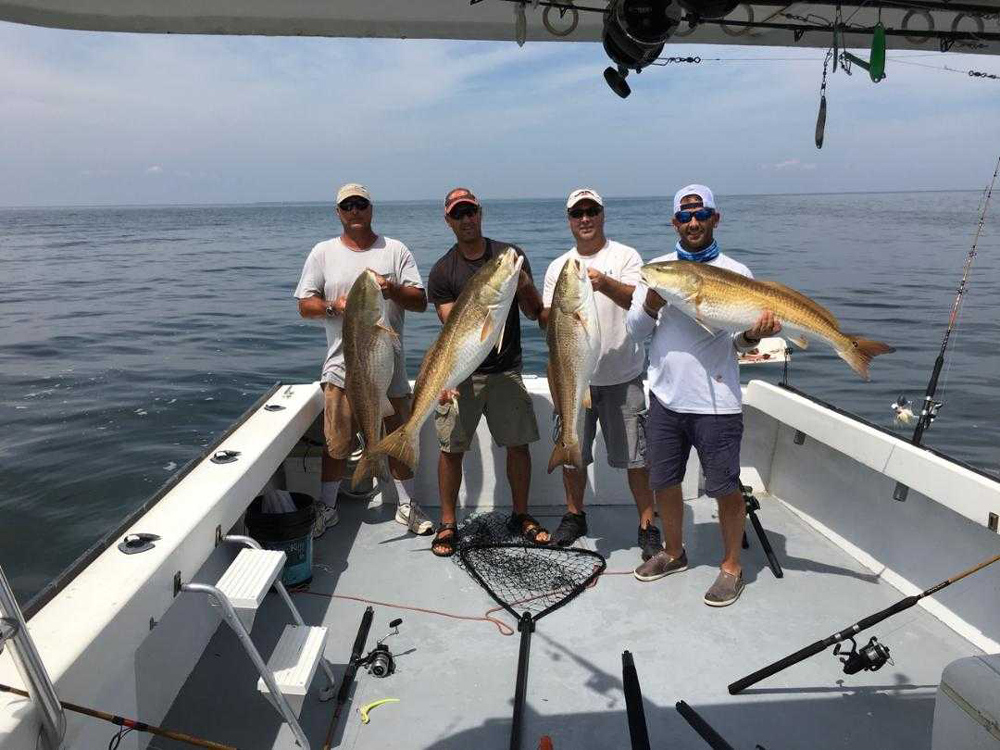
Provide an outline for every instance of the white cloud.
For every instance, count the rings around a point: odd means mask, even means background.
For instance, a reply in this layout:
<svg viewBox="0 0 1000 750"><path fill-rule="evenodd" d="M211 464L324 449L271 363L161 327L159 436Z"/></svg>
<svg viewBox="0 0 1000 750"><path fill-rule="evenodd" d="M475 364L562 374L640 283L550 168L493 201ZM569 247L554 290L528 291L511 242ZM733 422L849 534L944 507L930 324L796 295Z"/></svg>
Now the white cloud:
<svg viewBox="0 0 1000 750"><path fill-rule="evenodd" d="M235 201L327 199L334 184L359 178L386 199L438 197L451 185L469 181L486 197L561 195L577 184L592 183L608 195L668 194L682 182L708 182L722 194L975 186L1000 136L1000 103L990 93L994 82L911 66L887 64L888 79L875 86L864 76L829 75L826 141L822 152L813 146L822 50L779 51L804 62L712 61L708 58L778 57L773 49L671 44L663 54L703 57L703 64L654 67L628 78L634 94L623 102L608 89L601 74L608 62L599 44L489 43L382 40L227 38L85 33L0 24L0 100L5 103L0 158L8 178L0 183L0 204ZM948 55L917 60L959 68L996 69L995 58Z"/></svg>

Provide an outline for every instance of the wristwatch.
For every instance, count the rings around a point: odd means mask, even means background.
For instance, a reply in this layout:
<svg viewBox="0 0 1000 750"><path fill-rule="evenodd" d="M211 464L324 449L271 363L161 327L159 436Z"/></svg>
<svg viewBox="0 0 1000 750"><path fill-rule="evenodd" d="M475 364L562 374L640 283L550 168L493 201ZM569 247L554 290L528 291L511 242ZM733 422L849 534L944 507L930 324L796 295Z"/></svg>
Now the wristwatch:
<svg viewBox="0 0 1000 750"><path fill-rule="evenodd" d="M336 314L333 302L328 302L325 307L325 311L326 317L335 317Z"/></svg>

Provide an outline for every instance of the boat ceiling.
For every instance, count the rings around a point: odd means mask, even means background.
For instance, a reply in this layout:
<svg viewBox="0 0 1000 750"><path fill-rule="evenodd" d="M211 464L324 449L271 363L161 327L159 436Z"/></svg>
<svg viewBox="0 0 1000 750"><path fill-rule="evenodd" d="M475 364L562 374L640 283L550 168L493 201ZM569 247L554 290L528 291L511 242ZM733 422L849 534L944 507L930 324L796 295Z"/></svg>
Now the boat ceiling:
<svg viewBox="0 0 1000 750"><path fill-rule="evenodd" d="M0 20L64 29L152 33L476 40L515 40L518 8L524 8L526 41L599 42L607 0L567 0L537 3L506 0L317 0L204 0L197 2L153 0L0 0ZM1000 52L1000 0L949 3L944 0L855 0L840 4L844 46L868 47L873 26L881 19L887 32L887 48L993 54ZM692 27L690 12L667 44L685 43L827 48L832 45L837 0L801 3L764 0L738 6L723 19L703 19ZM701 0L685 0L688 8Z"/></svg>

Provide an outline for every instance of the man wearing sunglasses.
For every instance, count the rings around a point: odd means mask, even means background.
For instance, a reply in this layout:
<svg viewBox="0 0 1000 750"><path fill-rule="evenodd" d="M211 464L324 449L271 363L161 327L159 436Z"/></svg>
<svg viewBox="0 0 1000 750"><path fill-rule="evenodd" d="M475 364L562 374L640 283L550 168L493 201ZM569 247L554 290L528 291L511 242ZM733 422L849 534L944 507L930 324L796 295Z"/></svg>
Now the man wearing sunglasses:
<svg viewBox="0 0 1000 750"><path fill-rule="evenodd" d="M568 224L577 245L549 265L545 277L540 325L544 328L547 324L557 279L565 263L574 257L586 266L595 292L601 336L600 358L590 384L592 408L584 411L581 441L584 466L593 463L593 448L598 422L602 428L609 466L627 470L628 482L639 512L638 544L644 562L662 549L661 537L653 517L653 496L649 488L644 425L647 408L642 376L646 358L642 349L628 334L624 321L636 286L640 281L641 257L635 249L607 239L604 232L604 204L600 195L591 188L573 190L567 201ZM563 466L563 480L566 496L567 511L553 535L554 543L566 547L588 532L584 500L587 472Z"/></svg>
<svg viewBox="0 0 1000 750"><path fill-rule="evenodd" d="M725 332L709 333L698 322L666 303L656 292L638 285L627 318L627 328L637 342L650 338L648 378L651 408L647 424L650 480L664 528L665 548L633 571L637 580L649 582L687 569L687 559L682 540L683 504L681 485L691 447L696 448L706 480L706 494L717 499L725 555L715 581L703 597L706 604L717 608L734 604L744 588L740 558L741 544L745 523L745 503L739 487L740 445L743 430L742 409L737 352L752 349L762 337L776 334L782 327L772 313L766 311L751 329L735 335ZM704 263L753 277L746 267L721 252L713 234L721 219L711 189L695 184L679 189L674 198L672 223L679 237L675 252L657 258L654 262L681 260Z"/></svg>
<svg viewBox="0 0 1000 750"><path fill-rule="evenodd" d="M432 545L432 553L444 557L454 553L456 544L456 505L462 478L462 461L483 414L496 444L506 448L506 467L514 512L511 518L511 528L530 541L546 544L550 534L528 513L531 461L528 445L540 438L531 399L521 377L522 354L519 311L532 320L537 319L542 307L541 297L532 280L530 265L521 248L484 237L482 233L482 207L475 195L465 188L456 188L448 193L444 202L445 221L456 236L456 244L433 265L428 281L428 295L442 323L446 321L461 291L472 277L488 260L511 247L524 258L518 289L506 321L500 350L491 352L472 375L453 392L442 394L442 402L435 414L435 425L441 448L439 460L439 486L441 505L441 523Z"/></svg>
<svg viewBox="0 0 1000 750"><path fill-rule="evenodd" d="M427 303L422 281L412 254L401 241L376 234L372 228L373 205L369 191L362 185L352 183L342 186L337 195L337 214L343 229L339 237L318 243L308 255L296 292L301 317L323 319L328 347L321 376L325 402L324 425L326 449L323 454L321 493L314 536L338 522L336 501L346 462L355 446L357 432L344 388L343 316L349 291L359 275L369 268L376 273L385 299L387 321L403 340L404 311L423 312ZM418 534L430 533L433 525L413 498L414 484L413 475L405 465L390 458L390 469L394 478L399 499L396 520ZM387 394L395 412L384 420L387 434L403 423L409 415L410 391L403 350L397 350L394 372Z"/></svg>

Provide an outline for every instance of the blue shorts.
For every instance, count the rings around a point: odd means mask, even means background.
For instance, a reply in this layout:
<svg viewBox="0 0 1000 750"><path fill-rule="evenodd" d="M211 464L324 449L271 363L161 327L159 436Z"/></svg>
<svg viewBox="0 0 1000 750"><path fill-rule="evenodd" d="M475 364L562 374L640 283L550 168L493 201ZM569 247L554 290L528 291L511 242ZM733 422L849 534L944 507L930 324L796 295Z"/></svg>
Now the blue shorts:
<svg viewBox="0 0 1000 750"><path fill-rule="evenodd" d="M743 414L696 414L675 412L662 405L654 395L650 392L650 407L646 425L647 451L650 469L650 487L655 491L682 484L691 447L696 449L706 480L705 491L708 496L717 498L738 490L740 469L740 447L743 430Z"/></svg>

